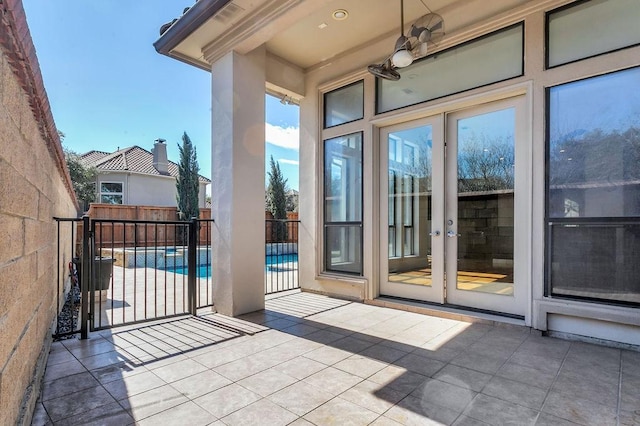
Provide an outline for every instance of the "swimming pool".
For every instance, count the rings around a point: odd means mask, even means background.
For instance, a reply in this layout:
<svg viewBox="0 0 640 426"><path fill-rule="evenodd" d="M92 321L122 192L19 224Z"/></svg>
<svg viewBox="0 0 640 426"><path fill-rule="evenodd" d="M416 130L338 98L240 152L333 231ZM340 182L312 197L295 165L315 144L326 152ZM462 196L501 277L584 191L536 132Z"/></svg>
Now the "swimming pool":
<svg viewBox="0 0 640 426"><path fill-rule="evenodd" d="M289 254L275 255L269 255L265 256L266 271L275 271L273 272L288 270L293 270L297 269L298 255L294 252ZM207 265L199 265L197 277L202 278L211 277L211 264ZM183 267L166 268L166 270L172 272L184 275L188 275L188 268L185 266Z"/></svg>

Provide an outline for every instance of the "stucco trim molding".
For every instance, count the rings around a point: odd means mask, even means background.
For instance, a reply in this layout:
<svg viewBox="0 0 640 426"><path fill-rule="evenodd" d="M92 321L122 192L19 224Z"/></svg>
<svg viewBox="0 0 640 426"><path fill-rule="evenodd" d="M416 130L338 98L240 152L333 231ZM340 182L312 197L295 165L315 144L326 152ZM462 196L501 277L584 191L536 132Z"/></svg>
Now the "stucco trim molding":
<svg viewBox="0 0 640 426"><path fill-rule="evenodd" d="M634 326L640 326L640 317L636 308L628 308L617 306L610 306L564 299L543 298L543 299L534 300L534 310L538 313L536 322L534 325L536 329L546 331L548 327L548 314L557 314L623 324Z"/></svg>

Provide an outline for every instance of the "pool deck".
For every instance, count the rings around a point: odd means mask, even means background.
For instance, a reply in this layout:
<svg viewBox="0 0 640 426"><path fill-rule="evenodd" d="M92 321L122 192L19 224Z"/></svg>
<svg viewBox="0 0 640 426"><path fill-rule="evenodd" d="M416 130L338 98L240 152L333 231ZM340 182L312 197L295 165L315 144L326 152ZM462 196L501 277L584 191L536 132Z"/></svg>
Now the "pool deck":
<svg viewBox="0 0 640 426"><path fill-rule="evenodd" d="M268 298L265 310L232 319L205 310L198 317L188 316L91 333L89 340L67 340L53 343L33 425L154 425L452 425L640 425L640 352L544 337L528 328L491 323L472 323L335 299L302 291Z"/></svg>

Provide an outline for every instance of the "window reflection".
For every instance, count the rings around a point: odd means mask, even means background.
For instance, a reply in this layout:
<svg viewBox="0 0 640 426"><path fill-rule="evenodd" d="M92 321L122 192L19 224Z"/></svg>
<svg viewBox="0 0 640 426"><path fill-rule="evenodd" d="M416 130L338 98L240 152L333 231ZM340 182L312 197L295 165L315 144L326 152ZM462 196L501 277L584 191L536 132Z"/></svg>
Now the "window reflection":
<svg viewBox="0 0 640 426"><path fill-rule="evenodd" d="M457 124L458 201L457 230L458 265L457 288L461 290L482 292L510 296L514 294L514 232L515 112L514 107L460 119Z"/></svg>
<svg viewBox="0 0 640 426"><path fill-rule="evenodd" d="M389 281L417 285L431 286L431 239L429 235L431 227L432 149L432 126L422 126L389 134L387 139L388 147L388 172L389 178L388 197Z"/></svg>
<svg viewBox="0 0 640 426"><path fill-rule="evenodd" d="M640 84L640 67L559 86L549 89L549 138L547 147L548 175L548 236L549 251L547 280L552 295L614 301L622 303L640 303L640 285L637 254L640 249L640 227L637 219L640 214L640 95L636 89Z"/></svg>
<svg viewBox="0 0 640 426"><path fill-rule="evenodd" d="M324 101L325 110L324 119L324 127L327 128L362 119L364 114L364 85L363 80L335 90L325 94Z"/></svg>
<svg viewBox="0 0 640 426"><path fill-rule="evenodd" d="M640 84L640 69L637 68L551 88L549 92L550 135L549 146L549 217L620 217L640 215L640 129L640 95L636 89Z"/></svg>
<svg viewBox="0 0 640 426"><path fill-rule="evenodd" d="M324 209L325 231L325 270L329 271L362 274L362 237L361 233L362 209L362 133L355 133L324 141L325 157L324 187L325 203Z"/></svg>

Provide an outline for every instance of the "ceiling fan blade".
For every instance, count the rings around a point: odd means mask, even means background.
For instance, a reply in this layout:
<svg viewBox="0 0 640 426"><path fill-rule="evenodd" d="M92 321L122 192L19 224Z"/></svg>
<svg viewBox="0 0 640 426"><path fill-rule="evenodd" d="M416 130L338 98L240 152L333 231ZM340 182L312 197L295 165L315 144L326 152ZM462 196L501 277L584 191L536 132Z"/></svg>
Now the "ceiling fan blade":
<svg viewBox="0 0 640 426"><path fill-rule="evenodd" d="M425 28L422 32L421 31L418 37L418 41L421 43L425 43L428 42L431 38L431 31Z"/></svg>
<svg viewBox="0 0 640 426"><path fill-rule="evenodd" d="M426 56L428 52L428 42L420 42L422 43L417 43L417 45L413 48L412 53L413 53L415 58L421 58Z"/></svg>
<svg viewBox="0 0 640 426"><path fill-rule="evenodd" d="M443 25L443 21L441 20L431 27L428 29L433 32L438 30L442 29Z"/></svg>

